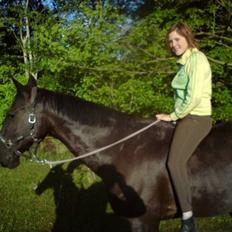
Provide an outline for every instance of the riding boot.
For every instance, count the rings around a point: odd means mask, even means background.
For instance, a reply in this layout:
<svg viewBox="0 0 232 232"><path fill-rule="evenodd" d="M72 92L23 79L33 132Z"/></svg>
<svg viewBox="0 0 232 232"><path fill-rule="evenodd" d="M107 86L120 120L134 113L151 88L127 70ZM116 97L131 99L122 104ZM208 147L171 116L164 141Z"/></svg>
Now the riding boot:
<svg viewBox="0 0 232 232"><path fill-rule="evenodd" d="M194 218L192 217L186 220L182 220L182 224L181 227L180 232L197 232L197 230L194 222Z"/></svg>

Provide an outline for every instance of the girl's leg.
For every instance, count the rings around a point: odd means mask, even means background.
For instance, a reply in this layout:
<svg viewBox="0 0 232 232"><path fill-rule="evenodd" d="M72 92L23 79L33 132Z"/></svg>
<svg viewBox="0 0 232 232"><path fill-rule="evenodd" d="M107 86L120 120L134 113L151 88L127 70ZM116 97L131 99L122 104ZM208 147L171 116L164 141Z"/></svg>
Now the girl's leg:
<svg viewBox="0 0 232 232"><path fill-rule="evenodd" d="M212 121L210 117L206 116L196 116L188 115L178 123L174 134L169 154L168 163L167 162L168 167L171 177L177 196L182 212L187 212L192 210L191 197L191 189L190 181L188 176L187 167L187 163L192 154L196 148L202 140L209 132L212 125Z"/></svg>

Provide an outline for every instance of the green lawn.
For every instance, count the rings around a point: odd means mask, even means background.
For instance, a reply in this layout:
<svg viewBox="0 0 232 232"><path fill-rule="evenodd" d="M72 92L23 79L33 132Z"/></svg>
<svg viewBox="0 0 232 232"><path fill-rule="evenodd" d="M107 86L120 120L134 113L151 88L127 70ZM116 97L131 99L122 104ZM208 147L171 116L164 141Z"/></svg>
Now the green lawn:
<svg viewBox="0 0 232 232"><path fill-rule="evenodd" d="M58 232L120 232L127 231L127 224L116 217L111 210L103 190L103 186L100 180L84 166L77 167L73 163L51 169L47 166L40 165L23 160L18 168L12 170L1 168L0 171L0 232L47 232L51 231ZM196 219L200 232L232 232L232 220L230 216L219 216L215 217ZM179 219L164 221L161 224L161 232L173 232L178 231Z"/></svg>

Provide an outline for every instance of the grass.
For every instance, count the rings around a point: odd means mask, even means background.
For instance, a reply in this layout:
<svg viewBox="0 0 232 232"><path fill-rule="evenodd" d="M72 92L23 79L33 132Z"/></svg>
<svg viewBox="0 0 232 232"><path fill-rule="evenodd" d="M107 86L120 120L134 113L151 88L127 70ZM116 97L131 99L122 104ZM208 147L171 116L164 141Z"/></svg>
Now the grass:
<svg viewBox="0 0 232 232"><path fill-rule="evenodd" d="M196 222L199 232L231 232L232 230L232 220L231 216L227 215L222 215L220 216L204 218L198 218L197 217ZM175 220L171 220L163 221L161 223L161 232L178 232L179 230L180 223L180 219L173 219Z"/></svg>
<svg viewBox="0 0 232 232"><path fill-rule="evenodd" d="M124 221L118 219L111 210L104 193L103 185L98 177L91 172L84 166L80 166L76 169L76 164L72 163L51 169L47 166L37 164L22 160L21 165L17 168L13 170L0 168L0 232L76 232L122 232L127 231L127 226ZM200 232L232 232L232 217L225 215L214 217L197 219L197 223ZM177 232L179 225L179 219L161 221L161 232ZM58 159L70 156L65 150L58 148L59 151ZM52 153L47 153L46 156L55 157ZM53 150L53 154L58 152Z"/></svg>

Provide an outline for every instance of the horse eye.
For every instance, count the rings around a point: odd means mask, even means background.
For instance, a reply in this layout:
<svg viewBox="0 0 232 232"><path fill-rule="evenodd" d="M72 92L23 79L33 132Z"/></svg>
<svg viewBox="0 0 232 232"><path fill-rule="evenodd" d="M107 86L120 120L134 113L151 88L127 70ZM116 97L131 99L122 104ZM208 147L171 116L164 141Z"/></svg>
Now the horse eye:
<svg viewBox="0 0 232 232"><path fill-rule="evenodd" d="M9 117L13 118L15 114L13 112L8 114L9 116Z"/></svg>

